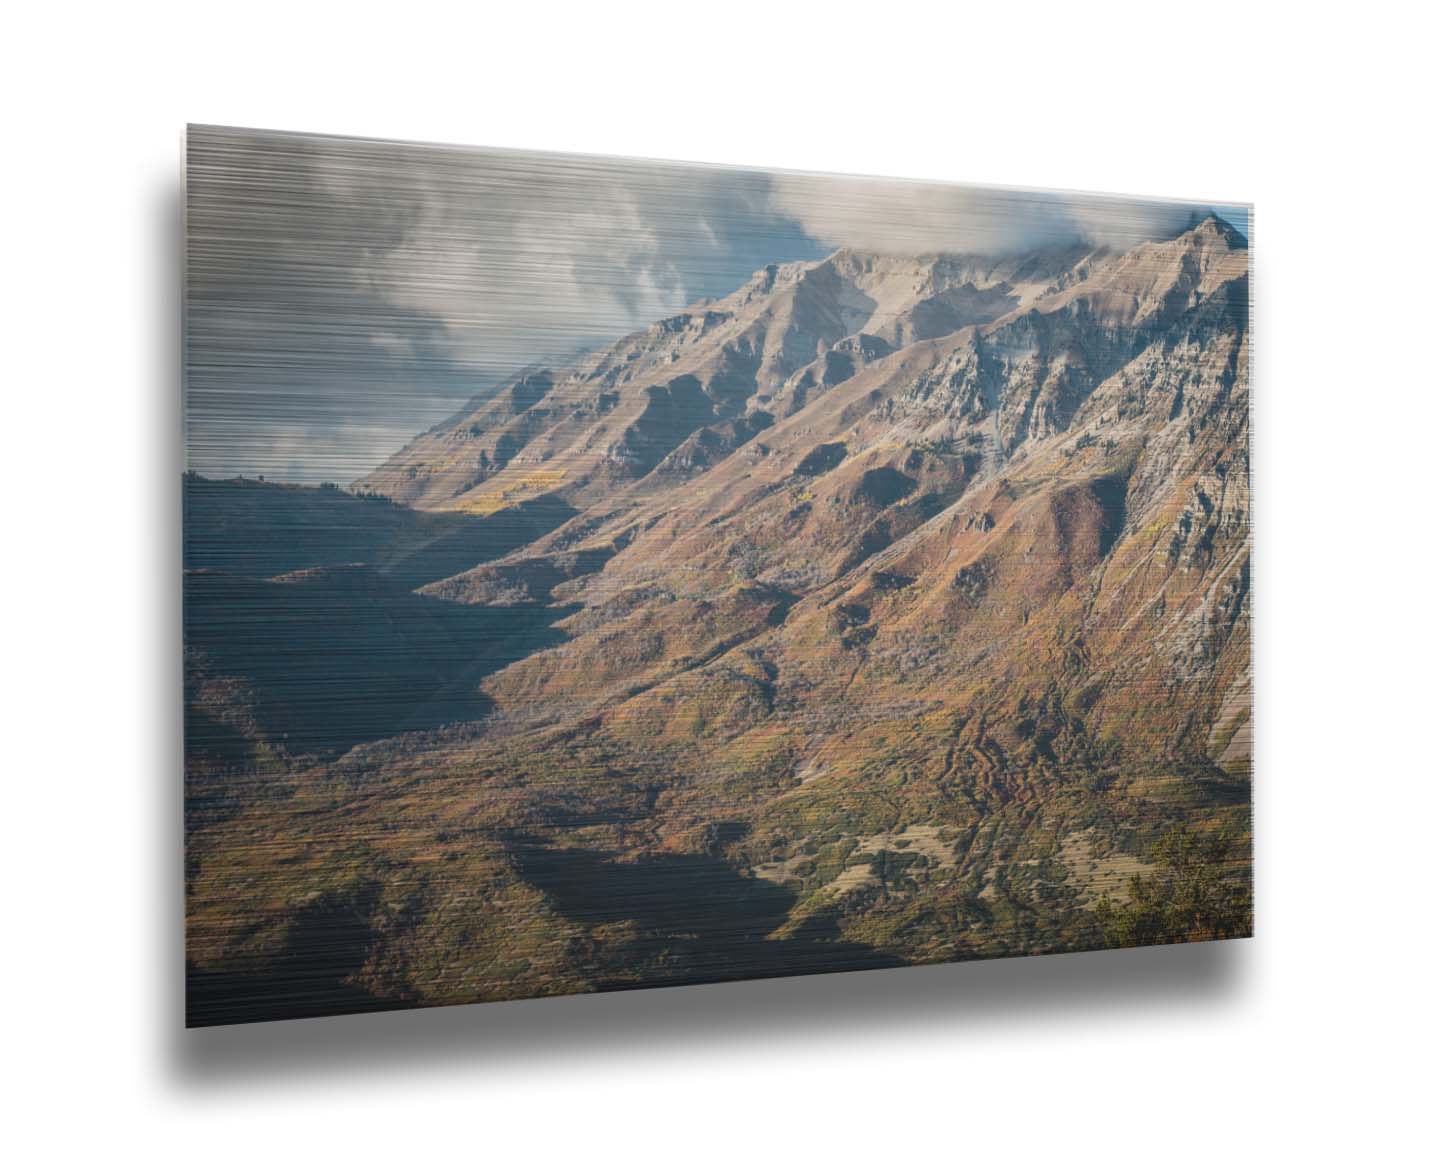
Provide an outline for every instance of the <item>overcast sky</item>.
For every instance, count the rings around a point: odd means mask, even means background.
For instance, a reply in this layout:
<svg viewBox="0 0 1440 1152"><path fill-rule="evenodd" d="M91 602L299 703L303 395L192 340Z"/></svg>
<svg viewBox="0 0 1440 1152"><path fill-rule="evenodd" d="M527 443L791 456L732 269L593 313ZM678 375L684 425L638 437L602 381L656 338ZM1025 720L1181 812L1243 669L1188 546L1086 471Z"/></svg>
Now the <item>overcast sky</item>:
<svg viewBox="0 0 1440 1152"><path fill-rule="evenodd" d="M525 365L600 345L703 297L726 295L767 262L819 258L841 245L915 254L939 251L1003 252L1082 239L1119 248L1178 232L1208 206L859 178L780 173L192 127L187 149L186 433L188 466L212 476L243 475L306 483L356 480L411 438ZM1214 209L1245 231L1246 210L1217 204Z"/></svg>

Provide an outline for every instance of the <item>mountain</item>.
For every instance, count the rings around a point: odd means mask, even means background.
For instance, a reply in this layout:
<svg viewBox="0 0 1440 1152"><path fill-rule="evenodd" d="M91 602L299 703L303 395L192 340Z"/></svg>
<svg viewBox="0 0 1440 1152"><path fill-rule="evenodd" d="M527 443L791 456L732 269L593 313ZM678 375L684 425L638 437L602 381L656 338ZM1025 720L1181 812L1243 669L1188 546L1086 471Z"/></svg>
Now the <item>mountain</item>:
<svg viewBox="0 0 1440 1152"><path fill-rule="evenodd" d="M841 251L820 262L768 265L724 300L701 304L650 326L581 361L570 371L539 369L521 373L494 397L474 405L409 446L354 488L429 509L489 511L543 491L570 494L584 507L667 464L681 469L698 449L708 458L745 440L872 361L922 339L932 339L1009 314L1074 266L1082 254L1073 251L999 263L938 256L917 261Z"/></svg>
<svg viewBox="0 0 1440 1152"><path fill-rule="evenodd" d="M368 558L341 551L334 561L374 567L374 577L240 573L273 601L321 580L327 597L354 585L353 608L319 614L329 639L294 641L335 651L354 630L402 627L437 639L402 662L404 714L331 700L346 740L301 739L285 676L237 657L227 634L191 634L193 694L208 724L244 731L273 767L261 788L252 773L190 840L190 936L200 1017L232 1018L321 915L360 925L321 982L363 992L374 1005L433 1003L1242 934L1249 931L1250 756L1249 255L1243 236L1213 215L1175 238L1118 252L1073 247L999 258L886 256L843 250L817 262L766 266L726 299L696 305L564 367L528 370L414 442L334 502L393 520ZM203 756L209 782L224 751Z"/></svg>

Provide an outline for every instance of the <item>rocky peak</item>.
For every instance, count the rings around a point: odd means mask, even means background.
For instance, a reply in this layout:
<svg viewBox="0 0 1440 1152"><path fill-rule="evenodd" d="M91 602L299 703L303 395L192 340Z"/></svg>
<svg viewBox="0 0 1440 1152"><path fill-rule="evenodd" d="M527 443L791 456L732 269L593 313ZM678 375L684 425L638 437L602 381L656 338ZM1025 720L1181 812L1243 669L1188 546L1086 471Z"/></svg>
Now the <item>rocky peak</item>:
<svg viewBox="0 0 1440 1152"><path fill-rule="evenodd" d="M1244 234L1215 213L1211 212L1190 230L1189 234L1199 242L1208 243L1221 242L1230 250L1244 249L1248 248L1248 242Z"/></svg>

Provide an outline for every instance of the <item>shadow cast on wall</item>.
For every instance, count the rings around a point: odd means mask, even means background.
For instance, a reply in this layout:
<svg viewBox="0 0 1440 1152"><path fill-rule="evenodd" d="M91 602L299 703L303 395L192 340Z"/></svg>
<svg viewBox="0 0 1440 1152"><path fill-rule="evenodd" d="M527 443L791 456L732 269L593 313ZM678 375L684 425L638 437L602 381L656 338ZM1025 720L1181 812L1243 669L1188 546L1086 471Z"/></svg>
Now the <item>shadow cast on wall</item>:
<svg viewBox="0 0 1440 1152"><path fill-rule="evenodd" d="M1105 1019L1187 1003L1218 1003L1241 987L1249 944L1221 942L767 980L562 998L184 1031L172 1020L165 1064L173 1086L185 1090L463 1065L513 1068L526 1062L549 1068L558 1060L590 1061L644 1052L765 1046L804 1034L817 1041L830 1036L858 1044L895 1030L964 1032L1036 1018L1092 1014Z"/></svg>

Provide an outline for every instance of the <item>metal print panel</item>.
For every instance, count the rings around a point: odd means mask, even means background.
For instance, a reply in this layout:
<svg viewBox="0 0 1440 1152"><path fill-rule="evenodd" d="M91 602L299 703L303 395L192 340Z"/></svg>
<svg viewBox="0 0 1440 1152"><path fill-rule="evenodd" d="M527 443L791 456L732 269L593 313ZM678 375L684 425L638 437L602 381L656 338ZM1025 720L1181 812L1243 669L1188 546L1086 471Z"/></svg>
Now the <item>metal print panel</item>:
<svg viewBox="0 0 1440 1152"><path fill-rule="evenodd" d="M198 1025L1244 936L1251 933L1250 212L1242 207L190 128L186 162L184 642L188 1022Z"/></svg>

